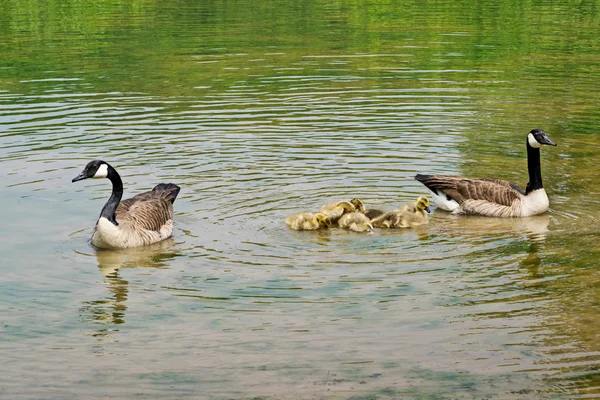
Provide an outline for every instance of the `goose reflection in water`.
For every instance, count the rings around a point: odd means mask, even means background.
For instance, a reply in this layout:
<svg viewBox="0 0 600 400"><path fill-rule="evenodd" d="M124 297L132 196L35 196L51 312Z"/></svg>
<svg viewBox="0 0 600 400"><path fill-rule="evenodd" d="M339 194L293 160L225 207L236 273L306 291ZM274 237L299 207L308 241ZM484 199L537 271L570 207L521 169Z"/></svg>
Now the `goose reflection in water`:
<svg viewBox="0 0 600 400"><path fill-rule="evenodd" d="M176 244L172 237L161 242L146 246L128 249L114 250L96 250L95 254L99 269L104 278L104 283L109 291L110 295L97 300L85 301L80 309L80 314L82 321L91 321L96 324L107 325L117 325L125 323L126 302L129 292L129 281L120 277L120 270L126 268L164 268L168 265L168 261L175 257L178 253L171 248ZM96 329L93 336L100 337L109 336L110 328Z"/></svg>
<svg viewBox="0 0 600 400"><path fill-rule="evenodd" d="M495 218L476 216L456 216L445 212L437 211L433 219L436 221L434 230L438 233L454 237L460 236L478 241L482 240L486 241L490 240L499 239L517 234L524 234L528 239L538 242L544 241L549 231L550 218L548 214L519 218Z"/></svg>

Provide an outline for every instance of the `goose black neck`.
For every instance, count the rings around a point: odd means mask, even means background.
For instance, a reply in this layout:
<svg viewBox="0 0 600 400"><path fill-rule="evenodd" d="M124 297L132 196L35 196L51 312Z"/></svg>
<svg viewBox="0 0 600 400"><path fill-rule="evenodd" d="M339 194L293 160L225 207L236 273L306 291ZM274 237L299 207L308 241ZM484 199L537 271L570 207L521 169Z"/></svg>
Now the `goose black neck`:
<svg viewBox="0 0 600 400"><path fill-rule="evenodd" d="M531 146L527 140L527 153L528 165L529 181L526 188L526 194L528 194L532 191L537 190L543 188L541 172L540 159L540 149Z"/></svg>
<svg viewBox="0 0 600 400"><path fill-rule="evenodd" d="M115 211L121 200L123 193L123 186L122 181L118 173L112 166L108 165L107 170L107 178L111 181L112 185L112 194L107 202L104 206L101 212L100 217L104 217L108 219L114 225L118 226L115 216Z"/></svg>

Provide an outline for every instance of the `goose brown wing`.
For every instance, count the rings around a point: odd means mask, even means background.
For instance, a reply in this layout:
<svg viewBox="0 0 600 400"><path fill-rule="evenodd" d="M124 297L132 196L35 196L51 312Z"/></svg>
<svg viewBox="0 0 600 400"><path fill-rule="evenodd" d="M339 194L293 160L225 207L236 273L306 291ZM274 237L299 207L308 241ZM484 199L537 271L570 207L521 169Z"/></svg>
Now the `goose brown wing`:
<svg viewBox="0 0 600 400"><path fill-rule="evenodd" d="M438 189L443 191L446 195L460 204L467 200L481 200L505 206L510 206L516 200L522 197L523 193L521 188L507 181L491 179L473 179L450 176L436 175L432 176L428 175L417 175L416 179L422 183L428 188L436 193Z"/></svg>
<svg viewBox="0 0 600 400"><path fill-rule="evenodd" d="M117 212L121 211L122 213L128 211L130 207L138 202L153 200L165 200L174 203L175 200L180 190L178 186L170 183L166 184L163 183L158 185L153 188L153 190L141 193L131 198L124 200L120 202L117 208Z"/></svg>
<svg viewBox="0 0 600 400"><path fill-rule="evenodd" d="M154 198L155 192L153 191L149 191L137 195L131 198L121 201L117 207L116 213L124 213L128 212L131 206L137 202L141 202L151 200Z"/></svg>
<svg viewBox="0 0 600 400"><path fill-rule="evenodd" d="M154 198L137 198L139 195L120 203L117 208L116 213L117 222L129 224L136 228L155 231L159 231L167 222L173 218L173 211L172 204L168 199ZM123 202L127 204L122 206Z"/></svg>

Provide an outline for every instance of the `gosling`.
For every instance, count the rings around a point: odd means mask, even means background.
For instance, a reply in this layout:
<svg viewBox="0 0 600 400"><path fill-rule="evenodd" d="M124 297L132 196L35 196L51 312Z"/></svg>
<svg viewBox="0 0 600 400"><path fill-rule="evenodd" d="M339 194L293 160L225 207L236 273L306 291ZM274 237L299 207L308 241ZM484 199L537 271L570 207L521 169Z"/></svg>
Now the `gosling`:
<svg viewBox="0 0 600 400"><path fill-rule="evenodd" d="M355 198L350 201L350 202L355 208L356 211L364 214L366 210L364 204L360 199L356 198Z"/></svg>
<svg viewBox="0 0 600 400"><path fill-rule="evenodd" d="M314 214L310 212L301 212L290 215L286 218L285 222L291 229L298 230L311 230L326 229L331 227L331 220L324 214L319 212L319 213Z"/></svg>
<svg viewBox="0 0 600 400"><path fill-rule="evenodd" d="M373 226L379 228L413 228L428 223L429 221L428 213L430 212L429 201L426 196L422 196L417 199L417 202L404 204L400 209L387 212L384 214L371 220Z"/></svg>
<svg viewBox="0 0 600 400"><path fill-rule="evenodd" d="M340 218L345 214L355 212L356 208L351 202L345 201L339 201L335 202L328 203L322 206L319 212L325 214L329 219L333 223L337 223Z"/></svg>
<svg viewBox="0 0 600 400"><path fill-rule="evenodd" d="M366 233L373 233L373 226L369 218L364 214L360 212L356 211L356 212L346 214L341 217L338 223L341 228L347 229L355 232Z"/></svg>
<svg viewBox="0 0 600 400"><path fill-rule="evenodd" d="M350 201L337 201L331 202L326 204L321 207L320 212L326 214L330 219L332 223L337 223L343 215L357 211L361 213L365 213L365 207L363 202L359 198L355 198Z"/></svg>

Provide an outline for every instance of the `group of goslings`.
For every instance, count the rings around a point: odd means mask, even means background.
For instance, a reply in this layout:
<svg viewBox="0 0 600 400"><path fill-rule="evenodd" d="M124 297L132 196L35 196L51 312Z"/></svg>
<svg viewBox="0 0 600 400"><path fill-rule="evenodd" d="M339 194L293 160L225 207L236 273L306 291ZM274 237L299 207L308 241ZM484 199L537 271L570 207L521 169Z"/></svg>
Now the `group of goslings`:
<svg viewBox="0 0 600 400"><path fill-rule="evenodd" d="M338 201L325 204L316 215L309 212L294 213L286 218L285 222L290 228L298 230L310 230L325 229L337 224L341 228L356 232L372 233L375 228L411 228L428 223L429 203L427 197L421 196L415 202L403 204L399 209L386 212L378 210L367 210L361 200L356 198L350 201ZM299 222L307 216L319 215L326 217L321 224L304 225Z"/></svg>

